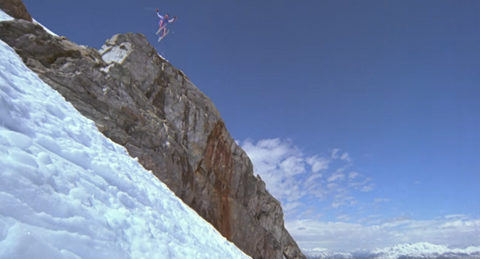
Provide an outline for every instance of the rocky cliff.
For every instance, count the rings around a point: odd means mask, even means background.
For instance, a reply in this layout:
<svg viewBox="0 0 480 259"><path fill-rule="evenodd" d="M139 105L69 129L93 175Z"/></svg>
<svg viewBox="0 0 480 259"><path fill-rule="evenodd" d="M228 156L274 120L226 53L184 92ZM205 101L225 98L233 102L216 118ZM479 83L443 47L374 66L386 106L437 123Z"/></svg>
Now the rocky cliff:
<svg viewBox="0 0 480 259"><path fill-rule="evenodd" d="M30 14L28 12L22 0L0 0L0 9L1 9L10 16L17 19L23 19L32 22L32 18Z"/></svg>
<svg viewBox="0 0 480 259"><path fill-rule="evenodd" d="M59 92L85 116L93 120L104 135L127 148L131 156L136 157L143 166L150 170L187 204L231 241L246 253L254 258L305 258L284 226L282 209L279 202L266 191L264 181L254 176L252 163L244 152L230 136L220 115L211 100L195 87L184 73L159 56L143 35L130 33L114 36L99 50L77 45L64 37L57 37L48 33L40 26L25 20L0 22L0 39L10 45L22 58L26 65L39 75L41 79Z"/></svg>

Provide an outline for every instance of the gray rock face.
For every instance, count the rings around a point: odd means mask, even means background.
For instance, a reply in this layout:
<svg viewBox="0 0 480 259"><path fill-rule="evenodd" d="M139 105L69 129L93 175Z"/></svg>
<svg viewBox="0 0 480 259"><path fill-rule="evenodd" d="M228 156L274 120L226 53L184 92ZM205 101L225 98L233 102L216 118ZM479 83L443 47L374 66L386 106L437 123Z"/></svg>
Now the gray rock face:
<svg viewBox="0 0 480 259"><path fill-rule="evenodd" d="M21 0L0 0L0 9L1 9L7 14L14 18L19 19L23 19L32 22L32 18L30 14L28 12L24 4Z"/></svg>
<svg viewBox="0 0 480 259"><path fill-rule="evenodd" d="M295 242L284 227L283 213L279 202L266 191L264 182L253 174L253 166L246 154L235 142L229 134L221 117L211 100L195 87L185 74L160 57L142 34L132 34L114 35L99 51L75 44L63 37L54 37L35 24L21 20L0 22L0 38L15 49L26 64L48 84L59 92L85 116L93 120L104 135L126 147L132 157L136 157L143 166L151 171L179 197L202 217L209 222L223 235L246 253L254 258L305 258Z"/></svg>

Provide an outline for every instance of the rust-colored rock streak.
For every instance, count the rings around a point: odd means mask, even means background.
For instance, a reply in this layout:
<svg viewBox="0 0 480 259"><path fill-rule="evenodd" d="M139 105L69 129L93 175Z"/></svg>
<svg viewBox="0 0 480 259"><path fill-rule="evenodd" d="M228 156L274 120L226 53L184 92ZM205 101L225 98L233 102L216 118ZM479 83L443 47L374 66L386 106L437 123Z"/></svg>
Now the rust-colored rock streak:
<svg viewBox="0 0 480 259"><path fill-rule="evenodd" d="M212 173L216 180L214 184L214 188L218 195L221 199L218 205L220 214L216 222L215 226L227 239L231 240L232 237L230 219L231 212L229 199L231 182L233 172L232 164L233 166L232 152L228 146L222 135L222 131L225 129L223 121L219 121L215 126L208 138L204 160L202 161L204 169L208 175Z"/></svg>

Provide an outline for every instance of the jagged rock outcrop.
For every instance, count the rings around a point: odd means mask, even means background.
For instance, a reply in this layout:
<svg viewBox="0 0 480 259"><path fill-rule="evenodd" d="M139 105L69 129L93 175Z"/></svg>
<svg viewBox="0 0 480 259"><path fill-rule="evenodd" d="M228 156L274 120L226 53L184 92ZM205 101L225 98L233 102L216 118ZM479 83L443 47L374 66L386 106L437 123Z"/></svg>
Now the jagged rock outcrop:
<svg viewBox="0 0 480 259"><path fill-rule="evenodd" d="M28 11L27 10L24 4L21 0L0 0L0 9L1 9L6 13L12 17L18 19L23 19L32 22L32 18Z"/></svg>
<svg viewBox="0 0 480 259"><path fill-rule="evenodd" d="M305 258L284 226L282 207L266 190L264 182L253 174L253 166L246 154L235 142L229 134L219 113L210 99L194 86L183 72L174 68L169 62L159 56L143 35L131 33L113 36L99 51L72 43L67 38L51 36L41 26L22 20L0 22L0 38L15 49L27 66L39 75L41 79L59 92L85 116L93 120L104 135L127 148L131 156L136 157L143 166L151 171L188 205L246 253L255 258Z"/></svg>

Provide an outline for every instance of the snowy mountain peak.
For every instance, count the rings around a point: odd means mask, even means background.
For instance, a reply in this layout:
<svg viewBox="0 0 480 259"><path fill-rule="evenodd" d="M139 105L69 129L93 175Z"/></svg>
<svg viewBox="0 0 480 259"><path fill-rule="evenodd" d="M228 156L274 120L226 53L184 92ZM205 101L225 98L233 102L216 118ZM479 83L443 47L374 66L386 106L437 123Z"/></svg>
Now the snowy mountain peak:
<svg viewBox="0 0 480 259"><path fill-rule="evenodd" d="M392 258L408 257L415 258L436 258L442 256L476 256L478 255L480 259L480 247L471 247L464 249L451 249L446 246L442 245L437 245L425 242L418 242L420 243L408 244L402 244L391 247L380 249L371 250L371 254L375 254L379 255L383 258L387 259Z"/></svg>
<svg viewBox="0 0 480 259"><path fill-rule="evenodd" d="M447 246L440 245L436 245L424 242L409 244L401 244L386 248L373 250L372 253L383 254L389 254L396 255L394 254L403 255L417 255L432 254L436 253L439 254L444 253L450 251Z"/></svg>
<svg viewBox="0 0 480 259"><path fill-rule="evenodd" d="M308 259L313 259L418 259L422 258L427 259L480 259L480 247L476 247L472 246L464 249L454 248L456 249L451 249L443 245L437 245L425 242L418 242L420 243L408 244L401 244L390 247L380 249L376 249L368 252L366 251L346 253L344 252L335 252L324 249L303 250Z"/></svg>
<svg viewBox="0 0 480 259"><path fill-rule="evenodd" d="M349 253L339 252L330 251L326 249L320 248L313 248L315 249L307 250L302 250L307 257L307 258L312 259L354 259L353 255Z"/></svg>

